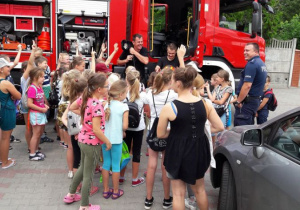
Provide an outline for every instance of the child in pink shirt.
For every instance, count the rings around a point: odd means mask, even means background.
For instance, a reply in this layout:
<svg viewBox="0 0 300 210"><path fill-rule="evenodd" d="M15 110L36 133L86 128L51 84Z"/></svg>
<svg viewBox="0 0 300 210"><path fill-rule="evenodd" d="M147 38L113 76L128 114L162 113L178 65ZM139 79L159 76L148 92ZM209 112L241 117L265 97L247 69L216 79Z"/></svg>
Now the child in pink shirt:
<svg viewBox="0 0 300 210"><path fill-rule="evenodd" d="M75 113L81 115L82 123L82 128L78 136L78 143L81 150L81 159L80 166L73 178L68 194L64 198L64 203L72 203L81 200L80 210L86 210L91 209L100 210L100 205L93 205L89 204L89 190L91 186L94 172L97 163L100 157L101 144L106 144L107 150L110 150L111 146L112 146L110 142L104 134L105 122L105 115L102 104L99 102L99 98L107 96L108 88L108 81L103 73L91 75L88 81L88 85L84 91L82 97L72 103L69 109ZM77 188L82 180L82 186L81 190L82 196L75 194Z"/></svg>
<svg viewBox="0 0 300 210"><path fill-rule="evenodd" d="M27 103L29 110L30 123L32 126L32 137L30 141L30 151L29 160L36 161L44 160L45 155L38 150L39 140L44 129L44 127L47 122L47 118L45 113L48 111L49 107L45 103L44 98L44 94L42 86L44 79L44 70L37 67L30 71L29 75L30 79L29 84L31 84L28 89L27 92L28 99Z"/></svg>
<svg viewBox="0 0 300 210"><path fill-rule="evenodd" d="M95 117L101 117L100 126L101 131L104 133L105 125L105 113L102 105L99 100L91 98L89 98L86 105L87 106L86 110L84 114L84 119L82 123L82 128L78 136L78 141L85 144L92 145L101 145L104 143L94 134L93 130L92 119ZM81 97L79 98L76 101L79 107L82 105L82 97Z"/></svg>

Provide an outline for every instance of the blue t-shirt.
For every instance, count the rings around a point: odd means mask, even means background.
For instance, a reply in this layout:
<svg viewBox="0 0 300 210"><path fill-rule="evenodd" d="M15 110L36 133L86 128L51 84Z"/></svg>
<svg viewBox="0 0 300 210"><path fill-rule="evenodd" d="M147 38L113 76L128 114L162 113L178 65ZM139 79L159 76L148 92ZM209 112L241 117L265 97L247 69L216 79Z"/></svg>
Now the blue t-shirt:
<svg viewBox="0 0 300 210"><path fill-rule="evenodd" d="M106 121L105 126L105 131L104 133L111 143L112 144L121 144L123 140L123 116L124 112L129 110L128 105L119 101L115 100L111 100L110 105L106 105L105 109L109 106L111 112L110 113L109 121Z"/></svg>
<svg viewBox="0 0 300 210"><path fill-rule="evenodd" d="M268 110L268 104L270 103L270 99L272 96L272 94L271 93L265 94L267 91L270 91L270 89L267 89L266 92L265 90L261 96L261 102L264 98L268 98L269 100L268 101L265 105L260 111L263 110Z"/></svg>
<svg viewBox="0 0 300 210"><path fill-rule="evenodd" d="M244 82L248 82L252 83L251 89L250 90L248 94L250 96L261 96L263 93L264 86L266 82L267 72L266 66L259 56L256 56L251 59L248 62L244 70L242 70L239 84L236 92L238 96L239 94L241 89L244 83Z"/></svg>

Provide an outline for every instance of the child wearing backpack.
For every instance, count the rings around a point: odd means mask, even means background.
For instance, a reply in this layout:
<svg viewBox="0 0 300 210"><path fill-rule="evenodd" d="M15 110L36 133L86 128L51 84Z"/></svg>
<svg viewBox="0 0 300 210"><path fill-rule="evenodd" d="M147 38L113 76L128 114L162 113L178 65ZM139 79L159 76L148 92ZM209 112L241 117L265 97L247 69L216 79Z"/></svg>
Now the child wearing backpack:
<svg viewBox="0 0 300 210"><path fill-rule="evenodd" d="M108 96L108 103L105 110L106 122L105 135L110 141L112 145L111 150L106 151L106 145L104 144L102 145L103 161L104 159L102 172L103 176L103 184L104 188L103 193L103 198L108 199L112 194L112 199L116 199L120 197L124 194L123 190L119 189L120 165L122 150L122 140L128 127L128 111L129 109L127 104L122 102L126 97L128 91L126 82L123 80L119 80L114 82L110 88ZM109 172L112 167L112 173L113 189L109 189Z"/></svg>
<svg viewBox="0 0 300 210"><path fill-rule="evenodd" d="M128 128L126 132L126 136L124 140L130 150L132 144L132 152L133 156L132 163L132 187L134 187L143 184L145 181L143 177L138 177L139 168L140 162L140 157L143 135L145 127L144 117L144 109L147 109L149 106L147 101L145 92L140 92L140 88L139 73L137 70L130 70L126 75L126 81L129 87L129 90L125 102L129 103L129 118L131 118L131 113L135 113L132 117L134 118L136 123L135 125L131 124L131 119L129 122ZM126 166L121 172L120 177L120 181L119 179L120 184L123 184L125 180L124 175L126 170ZM131 104L133 109L130 108Z"/></svg>
<svg viewBox="0 0 300 210"><path fill-rule="evenodd" d="M269 101L272 97L271 89L269 89L269 85L271 80L270 81L270 76L267 76L266 81L264 88L264 92L262 96L261 97L261 101L260 105L256 114L257 120L257 124L261 124L267 121L267 120L269 113L268 105L270 101Z"/></svg>
<svg viewBox="0 0 300 210"><path fill-rule="evenodd" d="M45 104L44 93L42 87L44 80L44 69L37 67L28 72L30 78L29 83L30 85L27 91L28 100L27 103L29 109L29 113L30 123L32 127L32 137L30 141L30 151L29 160L36 161L44 160L45 155L38 150L38 146L40 137L44 130L45 125L47 122L46 112L48 111L49 107Z"/></svg>

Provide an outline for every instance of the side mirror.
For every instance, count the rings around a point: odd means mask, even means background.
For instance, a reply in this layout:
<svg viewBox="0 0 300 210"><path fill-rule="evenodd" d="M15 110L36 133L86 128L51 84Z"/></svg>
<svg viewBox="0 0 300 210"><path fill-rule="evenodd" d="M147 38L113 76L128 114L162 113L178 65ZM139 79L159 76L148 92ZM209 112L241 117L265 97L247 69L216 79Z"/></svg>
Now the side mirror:
<svg viewBox="0 0 300 210"><path fill-rule="evenodd" d="M249 146L260 146L262 143L262 131L259 129L252 129L250 130L246 130L246 131L242 133L241 142L242 145Z"/></svg>
<svg viewBox="0 0 300 210"><path fill-rule="evenodd" d="M259 5L258 3L254 1L253 3L253 7L252 22L252 31L251 38L255 38L259 29L259 17L260 19L259 15L258 10L259 12Z"/></svg>

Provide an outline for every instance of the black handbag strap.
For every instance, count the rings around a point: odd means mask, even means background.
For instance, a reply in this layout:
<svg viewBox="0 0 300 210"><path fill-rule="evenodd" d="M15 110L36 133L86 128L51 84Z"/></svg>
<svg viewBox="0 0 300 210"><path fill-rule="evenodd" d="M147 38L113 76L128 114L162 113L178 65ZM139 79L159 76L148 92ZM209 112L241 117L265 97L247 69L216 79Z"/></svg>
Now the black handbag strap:
<svg viewBox="0 0 300 210"><path fill-rule="evenodd" d="M152 97L155 111L156 115L156 117L158 117L155 104L154 100L154 96L152 91ZM165 105L167 101L170 91L169 89L167 96L167 97L164 104Z"/></svg>

